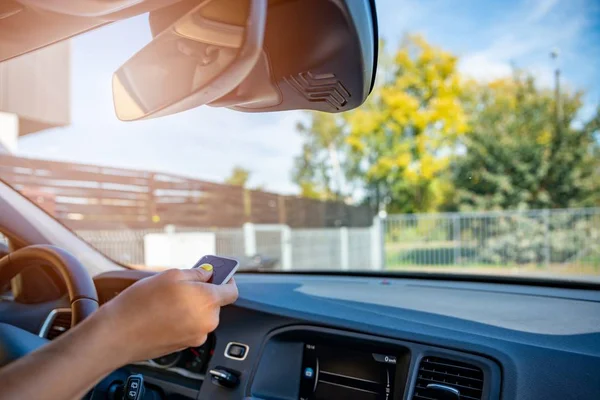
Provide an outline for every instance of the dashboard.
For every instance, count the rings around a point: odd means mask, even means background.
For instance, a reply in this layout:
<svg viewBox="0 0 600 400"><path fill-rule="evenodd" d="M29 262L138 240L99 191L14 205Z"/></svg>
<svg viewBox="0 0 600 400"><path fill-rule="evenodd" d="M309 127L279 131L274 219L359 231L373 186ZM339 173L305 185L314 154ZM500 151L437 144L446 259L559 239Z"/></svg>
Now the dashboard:
<svg viewBox="0 0 600 400"><path fill-rule="evenodd" d="M153 368L180 375L187 378L199 380L203 380L206 369L207 362L212 354L214 347L214 336L210 336L204 345L199 347L184 349L184 350L169 354L150 360L138 363L137 365L146 366Z"/></svg>
<svg viewBox="0 0 600 400"><path fill-rule="evenodd" d="M398 279L362 276L337 276L286 274L237 274L236 279L240 293L238 301L222 310L220 325L203 346L125 367L106 378L96 389L97 398L110 398L111 383L133 373L142 373L146 384L164 399L244 399L248 400L395 399L600 399L600 292L592 290L475 282L439 281L424 279ZM98 275L95 280L100 298L106 302L147 273L137 271L123 271ZM233 385L218 377L219 373L232 379ZM46 323L48 332L54 325Z"/></svg>

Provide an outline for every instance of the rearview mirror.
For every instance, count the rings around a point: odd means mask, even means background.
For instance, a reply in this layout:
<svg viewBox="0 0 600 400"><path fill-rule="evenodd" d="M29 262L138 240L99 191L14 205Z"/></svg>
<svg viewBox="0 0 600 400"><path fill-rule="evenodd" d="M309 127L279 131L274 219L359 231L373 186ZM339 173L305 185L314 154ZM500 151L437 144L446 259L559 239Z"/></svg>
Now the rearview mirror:
<svg viewBox="0 0 600 400"><path fill-rule="evenodd" d="M229 93L241 83L253 69L261 53L266 22L267 0L204 0L180 16L114 73L112 83L115 111L119 119L129 121L171 114L209 103Z"/></svg>
<svg viewBox="0 0 600 400"><path fill-rule="evenodd" d="M171 114L206 104L215 107L226 107L243 112L257 112L302 109L336 113L350 110L361 105L372 90L377 66L378 40L375 0L183 0L172 5L150 13L150 23L154 36L152 41L117 70L113 77L113 94L116 113L119 119L128 121Z"/></svg>

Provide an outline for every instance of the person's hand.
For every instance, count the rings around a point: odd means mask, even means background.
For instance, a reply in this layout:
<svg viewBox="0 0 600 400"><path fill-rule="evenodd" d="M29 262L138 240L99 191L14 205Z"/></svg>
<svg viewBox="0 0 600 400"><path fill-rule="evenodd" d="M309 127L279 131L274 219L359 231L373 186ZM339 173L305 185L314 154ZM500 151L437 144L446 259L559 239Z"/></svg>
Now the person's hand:
<svg viewBox="0 0 600 400"><path fill-rule="evenodd" d="M215 285L207 283L212 273L199 268L187 270L169 270L149 278L139 281L121 293L117 297L101 307L91 318L101 318L108 335L112 335L111 348L106 350L119 349L122 363L127 363L155 358L184 348L202 345L206 341L207 335L218 327L220 307L234 302L238 296L237 287L233 279L225 285Z"/></svg>

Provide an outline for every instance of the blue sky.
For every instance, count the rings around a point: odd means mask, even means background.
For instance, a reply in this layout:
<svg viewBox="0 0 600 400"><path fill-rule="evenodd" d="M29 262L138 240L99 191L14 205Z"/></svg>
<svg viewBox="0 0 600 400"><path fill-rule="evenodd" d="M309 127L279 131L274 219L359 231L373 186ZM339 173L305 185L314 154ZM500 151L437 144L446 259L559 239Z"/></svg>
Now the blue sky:
<svg viewBox="0 0 600 400"><path fill-rule="evenodd" d="M203 107L163 118L127 123L118 121L113 112L111 85L112 73L151 38L146 16L140 16L87 33L72 40L71 125L24 137L19 142L19 154L26 156L168 172L221 182L236 164L252 171L251 184L264 186L269 190L285 193L298 192L290 179L293 157L300 152L301 140L295 129L296 124L304 115L300 111L260 114L248 114L208 107ZM590 115L600 101L600 3L596 0L504 0L496 1L466 0L377 0L380 34L392 48L405 33L421 33L431 42L459 55L461 71L477 79L486 80L508 75L513 63L534 73L542 84L552 86L554 64L549 60L549 52L556 47L560 53L559 63L567 87L587 90L584 117Z"/></svg>

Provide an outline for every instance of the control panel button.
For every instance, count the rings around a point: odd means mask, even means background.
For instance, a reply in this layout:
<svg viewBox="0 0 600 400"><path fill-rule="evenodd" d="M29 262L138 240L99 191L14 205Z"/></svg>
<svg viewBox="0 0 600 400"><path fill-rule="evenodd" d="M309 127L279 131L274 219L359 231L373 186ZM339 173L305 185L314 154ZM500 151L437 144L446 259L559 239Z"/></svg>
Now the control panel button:
<svg viewBox="0 0 600 400"><path fill-rule="evenodd" d="M138 400L143 398L143 393L144 389L143 382L143 376L139 374L134 375L130 375L127 380L124 390L124 399L129 400Z"/></svg>
<svg viewBox="0 0 600 400"><path fill-rule="evenodd" d="M304 376L307 378L313 378L314 374L314 370L311 368L310 367L306 367L304 372Z"/></svg>
<svg viewBox="0 0 600 400"><path fill-rule="evenodd" d="M238 358L242 358L244 355L246 350L245 347L238 345L232 345L229 349L229 350L228 354L232 357Z"/></svg>
<svg viewBox="0 0 600 400"><path fill-rule="evenodd" d="M249 348L247 345L240 343L230 342L227 346L225 350L225 356L228 358L238 360L243 360L246 358Z"/></svg>
<svg viewBox="0 0 600 400"><path fill-rule="evenodd" d="M214 384L228 388L232 388L236 387L239 383L239 372L229 369L222 367L218 366L215 368L210 370L209 373L211 377Z"/></svg>

